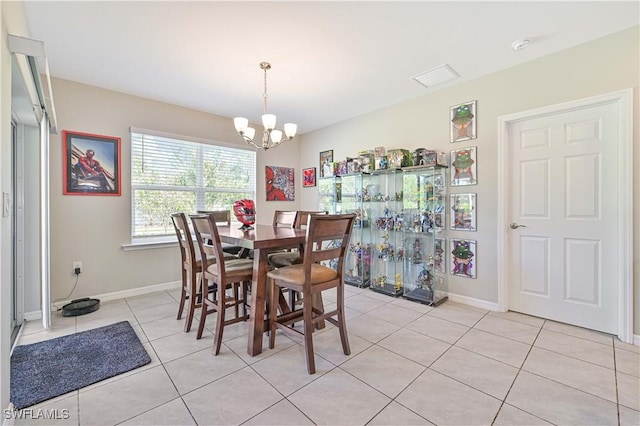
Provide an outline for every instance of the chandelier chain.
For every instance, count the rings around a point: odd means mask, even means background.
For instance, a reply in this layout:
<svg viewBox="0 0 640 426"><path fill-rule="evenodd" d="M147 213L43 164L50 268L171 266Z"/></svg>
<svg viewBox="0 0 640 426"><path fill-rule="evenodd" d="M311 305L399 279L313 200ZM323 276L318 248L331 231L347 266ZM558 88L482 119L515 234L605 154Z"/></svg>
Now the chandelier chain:
<svg viewBox="0 0 640 426"><path fill-rule="evenodd" d="M267 91L267 73L268 67L264 67L264 84L263 103L264 114L268 113L267 112L267 100L268 96Z"/></svg>

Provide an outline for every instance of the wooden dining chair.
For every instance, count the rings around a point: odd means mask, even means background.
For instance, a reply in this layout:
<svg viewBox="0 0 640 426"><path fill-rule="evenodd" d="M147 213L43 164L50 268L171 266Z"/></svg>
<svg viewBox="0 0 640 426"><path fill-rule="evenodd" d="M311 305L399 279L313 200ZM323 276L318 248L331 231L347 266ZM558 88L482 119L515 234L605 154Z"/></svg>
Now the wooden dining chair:
<svg viewBox="0 0 640 426"><path fill-rule="evenodd" d="M291 228L295 227L297 215L297 211L289 211L275 210L274 214L272 226L275 227L280 227Z"/></svg>
<svg viewBox="0 0 640 426"><path fill-rule="evenodd" d="M229 259L225 260L215 218L212 214L190 215L202 259L204 259L202 276L204 280L200 321L198 330L197 339L201 338L203 333L207 315L217 312L217 320L214 335L213 354L218 355L220 351L224 327L228 325L247 320L247 293L253 276L253 261L246 259ZM235 318L225 319L226 308L234 307ZM207 260L207 256L214 258L215 262ZM242 309L242 315L239 314L240 308ZM213 287L213 291L208 290ZM230 289L231 293L226 292Z"/></svg>
<svg viewBox="0 0 640 426"><path fill-rule="evenodd" d="M345 251L348 246L355 214L343 215L313 215L309 218L302 263L273 270L267 273L270 299L269 308L269 317L270 333L269 348L274 349L276 330L281 329L290 334L303 335L306 352L306 361L309 374L315 374L315 361L312 336L315 324L327 320L339 328L342 345L345 356L350 354L345 318L344 303L343 263ZM278 298L282 287L303 293L302 308L278 315ZM313 305L313 300L321 297L321 292L336 287L337 295L336 309L326 312ZM322 261L337 260L337 271L319 263ZM303 331L295 330L291 325L303 319ZM339 241L339 247L335 242Z"/></svg>
<svg viewBox="0 0 640 426"><path fill-rule="evenodd" d="M184 329L185 333L190 331L195 310L201 306L201 282L198 278L198 274L202 273L202 262L200 258L200 252L195 250L191 233L184 213L172 213L171 217L178 240L181 254L181 296L177 318L177 320L181 320L185 304L189 303L187 310Z"/></svg>
<svg viewBox="0 0 640 426"><path fill-rule="evenodd" d="M314 214L326 214L326 211L306 211L288 212L276 211L274 217L274 228L277 222L283 226L292 227L298 229L305 229L306 227L309 215ZM296 251L288 250L286 251L273 253L269 257L269 263L272 268L276 268L289 266L302 262L302 246Z"/></svg>
<svg viewBox="0 0 640 426"><path fill-rule="evenodd" d="M217 225L220 226L231 226L231 213L229 209L225 210L197 210L197 214L212 214ZM224 252L240 257L246 257L246 253L244 248L230 244L226 243L222 243L222 247Z"/></svg>
<svg viewBox="0 0 640 426"><path fill-rule="evenodd" d="M292 265L302 263L303 245L296 250L289 250L287 251L274 253L269 256L269 265L273 268L287 267ZM309 216L313 214L328 214L328 211L303 211L299 210L296 215L293 227L297 229L306 229ZM289 290L289 303L292 310L299 299L299 294L293 290Z"/></svg>

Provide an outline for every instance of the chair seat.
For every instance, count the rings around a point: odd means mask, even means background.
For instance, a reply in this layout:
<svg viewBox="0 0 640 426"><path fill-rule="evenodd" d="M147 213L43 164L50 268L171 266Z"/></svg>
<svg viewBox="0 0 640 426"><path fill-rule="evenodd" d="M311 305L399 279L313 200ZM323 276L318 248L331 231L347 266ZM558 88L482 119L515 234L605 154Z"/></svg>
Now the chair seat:
<svg viewBox="0 0 640 426"><path fill-rule="evenodd" d="M225 260L225 271L227 276L231 277L241 275L252 275L253 267L253 261L249 259L237 259ZM213 275L218 275L217 265L213 264L208 266L207 272Z"/></svg>
<svg viewBox="0 0 640 426"><path fill-rule="evenodd" d="M269 254L268 261L270 265L275 268L280 268L302 263L302 258L299 253L295 252L278 252Z"/></svg>
<svg viewBox="0 0 640 426"><path fill-rule="evenodd" d="M268 272L267 276L282 283L289 283L298 286L303 286L305 279L305 269L303 263L294 265L278 269ZM311 285L316 285L336 279L338 276L337 272L331 268L318 264L311 264Z"/></svg>
<svg viewBox="0 0 640 426"><path fill-rule="evenodd" d="M225 261L230 261L239 259L237 257L231 254L225 252L224 257ZM198 252L196 256L197 257L195 267L196 265L196 269L201 270L202 266L202 261ZM207 259L209 263L215 263L216 259L213 257L208 257Z"/></svg>

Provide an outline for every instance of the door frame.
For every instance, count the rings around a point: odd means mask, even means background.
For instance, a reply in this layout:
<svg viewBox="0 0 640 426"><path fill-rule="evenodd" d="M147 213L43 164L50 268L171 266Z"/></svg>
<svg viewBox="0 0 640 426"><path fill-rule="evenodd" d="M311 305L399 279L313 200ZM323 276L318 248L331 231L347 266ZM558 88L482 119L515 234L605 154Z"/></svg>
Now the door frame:
<svg viewBox="0 0 640 426"><path fill-rule="evenodd" d="M618 211L618 227L617 231L619 256L617 267L620 278L618 282L618 338L625 343L633 343L633 129L633 88L520 112L498 117L498 227L497 231L498 245L498 306L500 311L507 311L509 307L509 263L500 261L507 258L506 254L510 252L510 248L507 225L510 220L509 203L510 188L508 179L509 175L509 143L508 126L518 121L544 117L604 104L615 104L618 108L618 124L619 146L617 162L619 194L617 207Z"/></svg>
<svg viewBox="0 0 640 426"><path fill-rule="evenodd" d="M24 274L24 207L23 201L24 187L24 125L16 114L12 110L12 118L11 122L12 130L12 186L13 202L11 207L12 221L12 289L12 302L15 306L12 310L12 330L11 335L12 339L11 344L13 347L18 332L24 321L24 289L25 285ZM13 322L15 318L15 325Z"/></svg>

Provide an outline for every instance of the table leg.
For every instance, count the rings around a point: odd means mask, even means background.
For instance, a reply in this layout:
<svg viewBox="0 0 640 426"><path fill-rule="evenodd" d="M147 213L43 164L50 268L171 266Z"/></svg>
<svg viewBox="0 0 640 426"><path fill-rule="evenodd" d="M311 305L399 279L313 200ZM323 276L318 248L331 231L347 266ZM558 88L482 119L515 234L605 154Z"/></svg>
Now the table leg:
<svg viewBox="0 0 640 426"><path fill-rule="evenodd" d="M252 281L251 312L251 320L249 326L248 347L247 351L249 355L256 356L262 352L262 348L264 328L264 324L266 297L267 250L254 249L254 263Z"/></svg>
<svg viewBox="0 0 640 426"><path fill-rule="evenodd" d="M254 249L254 264L252 280L251 319L249 326L248 355L255 356L262 352L263 338L263 333L268 330L268 321L265 320L265 316L267 300L267 290L266 275L268 271L268 250ZM279 304L283 313L289 313L290 309L284 296L280 293L279 298Z"/></svg>
<svg viewBox="0 0 640 426"><path fill-rule="evenodd" d="M312 303L313 307L321 311L322 312L324 312L324 308L323 301L321 293L316 293L311 296L312 298ZM315 324L315 328L318 329L322 329L326 327L326 324L324 320L322 320Z"/></svg>

